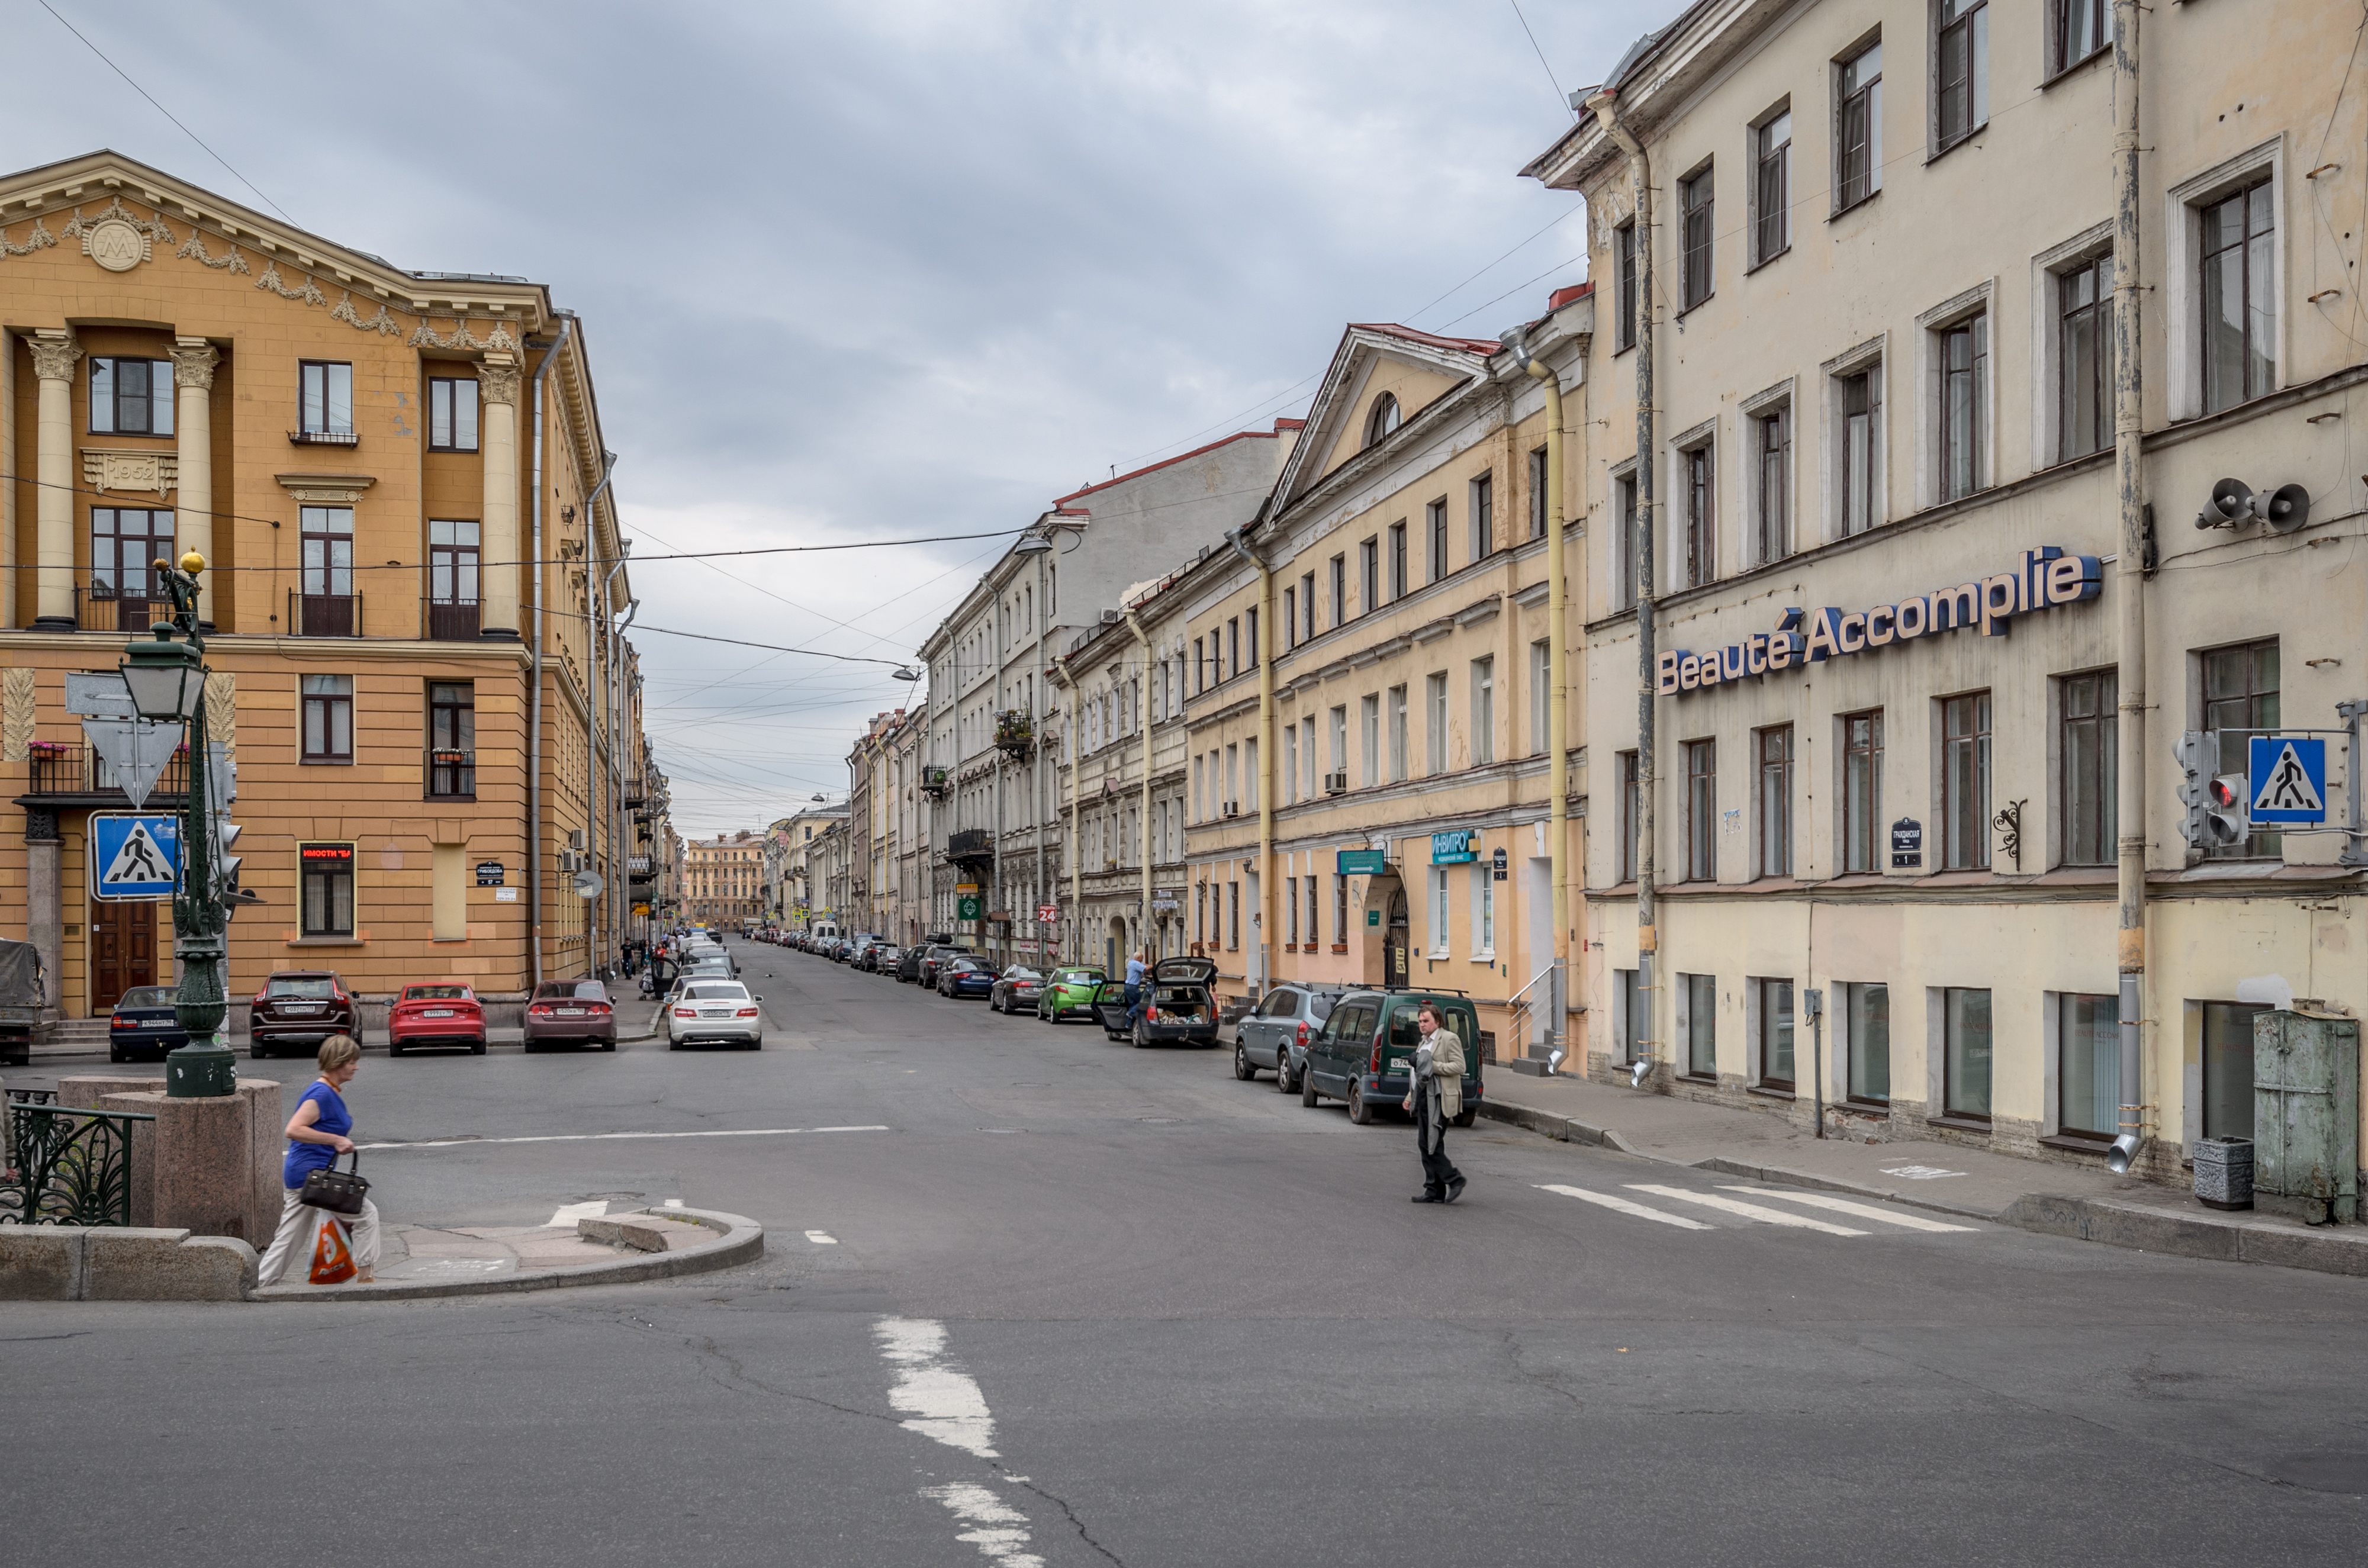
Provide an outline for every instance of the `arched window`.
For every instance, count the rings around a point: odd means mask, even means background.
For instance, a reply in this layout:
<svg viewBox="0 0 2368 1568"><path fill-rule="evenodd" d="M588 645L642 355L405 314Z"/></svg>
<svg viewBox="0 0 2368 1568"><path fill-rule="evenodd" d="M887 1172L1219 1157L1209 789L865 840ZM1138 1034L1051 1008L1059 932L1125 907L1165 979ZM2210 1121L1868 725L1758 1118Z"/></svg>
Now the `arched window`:
<svg viewBox="0 0 2368 1568"><path fill-rule="evenodd" d="M1394 394L1383 392L1372 404L1369 416L1365 442L1368 447L1378 443L1397 428L1401 419L1399 405Z"/></svg>

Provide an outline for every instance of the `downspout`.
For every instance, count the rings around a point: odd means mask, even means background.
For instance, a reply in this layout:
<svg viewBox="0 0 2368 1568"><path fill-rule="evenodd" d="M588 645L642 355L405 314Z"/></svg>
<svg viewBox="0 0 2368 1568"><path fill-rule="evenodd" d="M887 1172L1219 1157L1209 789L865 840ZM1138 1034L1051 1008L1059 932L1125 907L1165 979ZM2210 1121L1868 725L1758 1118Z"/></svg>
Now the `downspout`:
<svg viewBox="0 0 2368 1568"><path fill-rule="evenodd" d="M1082 937L1083 906L1081 879L1083 859L1079 823L1079 786L1080 758L1076 747L1078 734L1077 692L1073 681L1069 686L1069 720L1064 732L1064 743L1069 746L1070 812L1067 849L1072 874L1071 928L1072 963L1084 963Z"/></svg>
<svg viewBox="0 0 2368 1568"><path fill-rule="evenodd" d="M2118 669L2118 938L2121 1115L2108 1165L2116 1174L2129 1170L2144 1140L2141 1022L2145 1002L2146 832L2146 660L2143 583L2146 530L2142 424L2138 51L2141 6L2136 0L2115 0L2113 52L2114 155L2115 167L2114 293L2115 452L2120 528L2116 567Z"/></svg>
<svg viewBox="0 0 2368 1568"><path fill-rule="evenodd" d="M605 930L620 937L626 925L622 902L625 896L626 876L618 828L622 824L620 743L621 691L616 657L618 644L612 631L614 578L624 563L621 549L616 562L600 583L599 598L601 614L598 625L608 642L606 653L607 676L600 699L607 717L609 768L608 810L604 812L609 841L610 886L604 888L603 906L610 917ZM601 477L584 503L587 545L598 537L597 500L607 489L613 472L614 454L603 450ZM604 934L603 951L609 946Z"/></svg>
<svg viewBox="0 0 2368 1568"><path fill-rule="evenodd" d="M1142 777L1140 793L1140 838L1142 860L1141 887L1142 924L1138 931L1138 945L1148 949L1154 945L1146 934L1154 926L1152 831L1151 819L1153 748L1152 729L1149 720L1152 644L1133 609L1126 611L1126 621L1142 649L1144 670L1138 685L1139 705L1135 717L1142 733Z"/></svg>
<svg viewBox="0 0 2368 1568"><path fill-rule="evenodd" d="M1647 1027L1641 1031L1632 1081L1640 1086L1652 1071L1657 934L1655 894L1656 856L1656 728L1655 606L1656 470L1653 278L1654 233L1651 176L1648 155L1640 142L1617 118L1615 94L1607 90L1585 101L1604 131L1628 155L1636 225L1637 318L1635 324L1637 520L1634 528L1635 612L1639 659L1636 844L1638 986L1647 1009Z"/></svg>
<svg viewBox="0 0 2368 1568"><path fill-rule="evenodd" d="M1560 378L1522 346L1524 369L1543 386L1548 426L1546 483L1549 494L1549 623L1551 878L1554 890L1553 969L1549 993L1547 1051L1550 1071L1567 1056L1570 939L1575 922L1568 872L1568 792L1566 566L1565 518L1565 433Z"/></svg>
<svg viewBox="0 0 2368 1568"><path fill-rule="evenodd" d="M1269 935L1273 927L1270 905L1275 881L1272 875L1274 712L1273 660L1252 641L1252 653L1259 668L1258 849L1258 902L1254 916L1258 926L1258 972L1249 986L1252 995L1262 994L1270 975ZM1270 565L1247 547L1239 529L1226 532L1224 540L1245 560L1254 565L1259 575L1259 631L1271 631L1273 586Z"/></svg>
<svg viewBox="0 0 2368 1568"><path fill-rule="evenodd" d="M619 880L613 892L616 934L620 941L630 939L632 927L631 861L633 842L625 799L626 765L629 750L637 756L638 749L627 733L628 687L623 662L624 632L638 614L639 601L635 597L627 604L622 622L609 629L613 696L611 704L612 831L612 863ZM621 553L616 568L609 574L611 581L626 562Z"/></svg>
<svg viewBox="0 0 2368 1568"><path fill-rule="evenodd" d="M543 670L546 633L544 608L545 581L543 518L543 381L569 340L574 320L572 313L559 312L559 332L536 369L533 380L533 420L531 545L533 630L527 779L528 792L527 848L532 983L538 990L543 980L543 893L541 875Z"/></svg>

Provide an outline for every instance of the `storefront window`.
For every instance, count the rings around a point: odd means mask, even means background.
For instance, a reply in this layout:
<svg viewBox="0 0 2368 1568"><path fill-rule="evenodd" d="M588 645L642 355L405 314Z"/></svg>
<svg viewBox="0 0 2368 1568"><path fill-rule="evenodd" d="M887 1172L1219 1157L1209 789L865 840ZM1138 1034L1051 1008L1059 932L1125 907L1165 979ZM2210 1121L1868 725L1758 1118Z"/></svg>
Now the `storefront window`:
<svg viewBox="0 0 2368 1568"><path fill-rule="evenodd" d="M1944 994L1944 1113L1987 1121L1991 1118L1992 1059L1991 993L1987 989L1948 988Z"/></svg>
<svg viewBox="0 0 2368 1568"><path fill-rule="evenodd" d="M2118 1133L2120 1094L2119 1000L2115 995L2065 994L2059 997L2058 1042L2059 1128L2066 1134L2110 1140Z"/></svg>
<svg viewBox="0 0 2368 1568"><path fill-rule="evenodd" d="M1689 975L1679 977L1687 1001L1688 1014L1685 1030L1687 1051L1685 1070L1690 1075L1715 1079L1717 1073L1714 1024L1717 983L1713 975Z"/></svg>
<svg viewBox="0 0 2368 1568"><path fill-rule="evenodd" d="M1851 983L1845 987L1849 1099L1868 1104L1887 1104L1890 1097L1890 1053L1887 985L1881 983Z"/></svg>
<svg viewBox="0 0 2368 1568"><path fill-rule="evenodd" d="M1793 991L1793 981L1780 979L1755 979L1750 983L1756 994L1758 1048L1761 1085L1769 1088L1789 1091L1795 1088Z"/></svg>

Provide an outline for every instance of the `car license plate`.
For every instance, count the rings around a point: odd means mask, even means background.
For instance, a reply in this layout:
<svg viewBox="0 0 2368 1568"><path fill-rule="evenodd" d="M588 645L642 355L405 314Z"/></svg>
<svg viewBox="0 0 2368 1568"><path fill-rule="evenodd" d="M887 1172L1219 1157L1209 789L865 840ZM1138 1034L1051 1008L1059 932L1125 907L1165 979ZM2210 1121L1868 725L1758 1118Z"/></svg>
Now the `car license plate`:
<svg viewBox="0 0 2368 1568"><path fill-rule="evenodd" d="M578 1017L586 1016L586 1009L580 1008L559 1008L554 1010L556 1016L563 1017Z"/></svg>
<svg viewBox="0 0 2368 1568"><path fill-rule="evenodd" d="M702 1009L700 1016L704 1018L723 1018L732 1017L731 1011L727 1009Z"/></svg>
<svg viewBox="0 0 2368 1568"><path fill-rule="evenodd" d="M455 1010L447 1008L439 1009L431 1008L425 1011L423 1016L431 1018L450 1017L455 1016Z"/></svg>
<svg viewBox="0 0 2368 1568"><path fill-rule="evenodd" d="M282 1005L279 1010L290 1015L312 1015L321 1013L324 1009L323 1005Z"/></svg>

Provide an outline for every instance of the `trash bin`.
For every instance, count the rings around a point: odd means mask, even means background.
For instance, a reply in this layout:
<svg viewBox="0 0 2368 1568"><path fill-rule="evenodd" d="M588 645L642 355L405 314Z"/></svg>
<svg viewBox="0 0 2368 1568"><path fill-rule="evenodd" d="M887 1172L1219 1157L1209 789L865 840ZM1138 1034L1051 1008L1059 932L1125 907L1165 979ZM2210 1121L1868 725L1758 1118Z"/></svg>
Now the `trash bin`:
<svg viewBox="0 0 2368 1568"><path fill-rule="evenodd" d="M2251 1140L2234 1137L2214 1137L2198 1140L2193 1150L2194 1196L2204 1205L2225 1210L2251 1210L2254 1206L2254 1145Z"/></svg>

